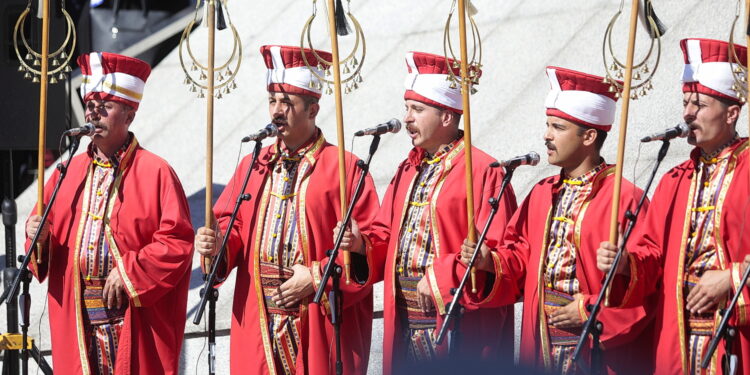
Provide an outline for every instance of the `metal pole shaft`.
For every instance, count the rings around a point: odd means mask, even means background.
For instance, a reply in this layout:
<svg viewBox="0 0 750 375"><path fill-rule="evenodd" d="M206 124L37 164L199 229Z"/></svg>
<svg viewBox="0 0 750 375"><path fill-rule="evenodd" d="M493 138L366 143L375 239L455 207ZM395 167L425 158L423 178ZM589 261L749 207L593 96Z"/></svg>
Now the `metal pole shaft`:
<svg viewBox="0 0 750 375"><path fill-rule="evenodd" d="M331 40L332 54L332 63L331 68L333 72L334 82L333 86L336 111L338 152L339 170L339 178L341 210L340 211L342 218L347 209L346 181L345 160L345 150L344 127L341 85L340 62L337 33L336 32L335 9L334 0L328 0L329 30ZM350 253L347 251L343 251L344 263L344 277L346 285L350 283Z"/></svg>

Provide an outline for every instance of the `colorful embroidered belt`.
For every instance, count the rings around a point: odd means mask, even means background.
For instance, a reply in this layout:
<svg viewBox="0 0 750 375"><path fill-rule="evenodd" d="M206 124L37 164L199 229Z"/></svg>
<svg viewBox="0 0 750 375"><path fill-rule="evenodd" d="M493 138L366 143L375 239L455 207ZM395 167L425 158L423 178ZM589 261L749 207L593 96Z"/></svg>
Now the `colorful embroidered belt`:
<svg viewBox="0 0 750 375"><path fill-rule="evenodd" d="M408 328L413 329L428 329L436 327L436 311L433 307L429 312L424 312L419 308L417 286L422 277L410 277L398 276L398 285L396 293L396 300L398 309L402 316L405 315L408 322Z"/></svg>
<svg viewBox="0 0 750 375"><path fill-rule="evenodd" d="M579 339L581 332L581 327L571 328L559 328L555 327L549 323L549 318L557 311L563 307L574 301L573 296L566 293L554 290L549 288L544 288L544 308L550 340L551 344L561 346L576 345Z"/></svg>
<svg viewBox="0 0 750 375"><path fill-rule="evenodd" d="M263 291L266 308L269 314L291 315L296 317L299 316L299 304L292 307L282 307L275 304L271 297L278 293L280 286L286 281L292 277L294 273L291 268L283 267L274 263L260 262L260 274L261 284Z"/></svg>
<svg viewBox="0 0 750 375"><path fill-rule="evenodd" d="M106 308L106 302L103 297L103 291L106 280L102 279L92 279L84 280L82 293L84 305L83 307L84 313L87 317L88 323L92 325L113 324L123 320L126 311L129 304L126 296L123 305L120 309L110 309Z"/></svg>

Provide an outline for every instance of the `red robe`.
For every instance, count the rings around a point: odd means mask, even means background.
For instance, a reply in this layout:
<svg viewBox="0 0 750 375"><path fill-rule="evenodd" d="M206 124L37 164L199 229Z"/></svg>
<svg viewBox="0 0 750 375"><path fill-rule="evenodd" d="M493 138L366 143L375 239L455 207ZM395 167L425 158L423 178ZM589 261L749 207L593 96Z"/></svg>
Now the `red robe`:
<svg viewBox="0 0 750 375"><path fill-rule="evenodd" d="M110 200L109 223L105 225L106 237L116 261L116 268L124 283L129 299L116 357L116 374L177 374L184 331L186 308L193 248L193 232L187 200L178 178L166 161L140 147L134 137L121 162L120 168L124 170L113 184ZM87 201L86 188L92 166L92 156L88 152L74 157L47 220L51 224L49 245L44 248L41 264L37 264L34 255L30 263L32 271L41 282L48 278L48 298L54 374L89 374L81 304L81 273L79 269L78 241L83 201ZM45 186L45 202L49 201L54 186L59 178L59 171L55 171Z"/></svg>
<svg viewBox="0 0 750 375"><path fill-rule="evenodd" d="M276 374L268 336L267 315L259 280L259 262L257 253L259 220L264 215L258 211L266 199L261 193L274 165L275 146L263 148L245 193L251 194L251 200L243 203L231 232L227 250L227 267L223 267L220 277L225 278L232 269L237 268L230 342L231 372L235 374ZM296 177L306 179L300 186L297 212L305 265L311 268L317 290L323 270L329 259L325 252L333 248L333 229L342 218L340 207L337 147L329 144L321 136L316 142L322 142L318 150L305 155L313 165L306 175ZM373 310L372 287L359 285L353 280L347 286L342 276L341 285L344 306L342 315L341 336L342 354L345 374L366 374L369 356ZM324 296L320 305L311 304L312 294L300 303L300 326L301 346L298 350L296 374L327 374L335 372L335 337L328 312L328 299ZM215 205L214 211L224 232L243 180L252 158L248 155L243 160ZM367 228L380 207L372 179L369 175L352 217L361 227ZM347 188L350 202L360 173L352 173L357 158L347 152ZM343 266L343 257L340 252L337 263ZM331 290L330 280L325 291Z"/></svg>
<svg viewBox="0 0 750 375"><path fill-rule="evenodd" d="M379 214L370 231L365 231L368 249L370 270L369 284L385 280L384 299L383 374L390 374L396 370L404 352L399 339L402 331L395 302L396 256L402 223L413 184L418 174L418 169L425 151L416 147L400 165L387 190ZM462 243L467 236L467 222L464 145L462 141L446 158L447 168L443 182L439 181L431 202L431 220L436 252L432 268L428 268L427 275L433 295L433 303L439 313L435 332L440 331L447 305L452 301L451 288L457 287L467 268L459 261ZM478 310L466 305L468 310L462 317L460 326L461 334L460 353L487 359L509 358L512 354L513 332L513 306ZM473 147L473 180L475 219L475 226L481 230L486 223L490 210L488 199L497 196L504 173L500 169L488 167L495 159ZM512 187L508 185L487 237L487 244L494 247L501 236L508 219L516 207L515 196ZM448 339L437 348L441 355L446 355ZM482 273L477 273L477 285L485 282ZM470 281L465 291L471 291Z"/></svg>
<svg viewBox="0 0 750 375"><path fill-rule="evenodd" d="M694 149L689 160L673 168L663 176L654 194L649 212L633 238L633 246L628 246L631 262L631 275L629 287L620 301L625 305L636 304L648 295L655 295L658 300L655 322L657 363L655 374L682 374L686 372L689 355L686 351L687 334L685 328L684 299L688 296L682 295L684 248L683 240L687 238L689 227L688 211L694 192L692 179L697 175L696 170L700 150ZM747 150L748 142L744 140L736 145L729 162L734 168L730 183L725 183L722 192L725 196L719 202L716 208L715 228L718 232L718 252L721 269L731 269L733 291L738 286L741 276L739 268L746 254L750 253L750 238L747 234L748 228L742 224L747 221L747 203L750 192ZM739 336L735 339L733 349L739 359L738 374L750 374L750 294L745 287L730 324L738 328ZM720 359L724 352L723 340L711 362L712 369L720 368ZM715 321L717 325L720 319L718 312Z"/></svg>
<svg viewBox="0 0 750 375"><path fill-rule="evenodd" d="M544 369L551 354L546 320L541 309L543 292L544 263L548 246L549 231L555 192L562 182L560 174L542 180L534 186L531 192L510 220L501 246L492 253L495 265L496 281L491 290L482 293L485 297L479 306L494 306L511 305L523 297L523 316L522 320L520 358L521 363ZM605 275L596 267L596 250L601 242L608 238L614 182L614 166L608 166L594 177L592 190L575 223L577 243L576 276L579 282L580 293L585 297L579 308L584 320L588 318L585 308L587 304L594 304ZM653 305L623 309L603 308L598 318L603 324L602 344L604 348L603 359L609 373L643 373L652 367L649 328L651 320L647 313L653 310ZM634 211L638 200L644 192L627 181L623 179L620 206L620 223L627 209ZM589 349L584 354L585 363L589 363ZM645 213L649 204L645 201L641 214Z"/></svg>

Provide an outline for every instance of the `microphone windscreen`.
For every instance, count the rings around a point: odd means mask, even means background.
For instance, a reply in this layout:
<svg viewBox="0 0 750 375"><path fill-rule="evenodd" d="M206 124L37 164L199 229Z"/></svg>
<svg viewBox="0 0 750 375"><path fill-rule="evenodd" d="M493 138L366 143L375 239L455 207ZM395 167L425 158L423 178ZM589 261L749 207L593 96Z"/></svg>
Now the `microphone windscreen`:
<svg viewBox="0 0 750 375"><path fill-rule="evenodd" d="M398 133L401 129L402 125L400 121L398 119L394 118L393 118L387 122L389 123L387 124L391 125L392 128L390 132L394 133Z"/></svg>

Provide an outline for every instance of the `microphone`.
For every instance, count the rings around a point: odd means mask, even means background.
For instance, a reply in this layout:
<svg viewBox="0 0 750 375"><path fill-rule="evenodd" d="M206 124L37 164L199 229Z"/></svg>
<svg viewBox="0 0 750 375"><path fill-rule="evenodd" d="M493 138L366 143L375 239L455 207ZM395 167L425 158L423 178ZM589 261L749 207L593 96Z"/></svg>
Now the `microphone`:
<svg viewBox="0 0 750 375"><path fill-rule="evenodd" d="M492 163L489 167L495 168L499 167L514 168L519 166L524 165L536 166L540 159L539 153L532 151L524 155L518 156L502 161Z"/></svg>
<svg viewBox="0 0 750 375"><path fill-rule="evenodd" d="M384 134L388 132L397 133L401 130L401 124L399 120L393 118L387 122L377 125L377 126L358 131L353 136L376 135L380 135Z"/></svg>
<svg viewBox="0 0 750 375"><path fill-rule="evenodd" d="M86 123L86 124L80 127L70 129L66 130L63 134L63 136L77 136L92 135L95 131L95 126L90 123Z"/></svg>
<svg viewBox="0 0 750 375"><path fill-rule="evenodd" d="M261 141L269 137L274 137L278 135L278 128L272 123L270 123L262 129L250 135L243 138L241 142L243 143L251 141Z"/></svg>
<svg viewBox="0 0 750 375"><path fill-rule="evenodd" d="M649 142L657 140L670 140L677 137L686 137L690 130L689 125L683 122L676 126L651 135L642 138L640 142Z"/></svg>

